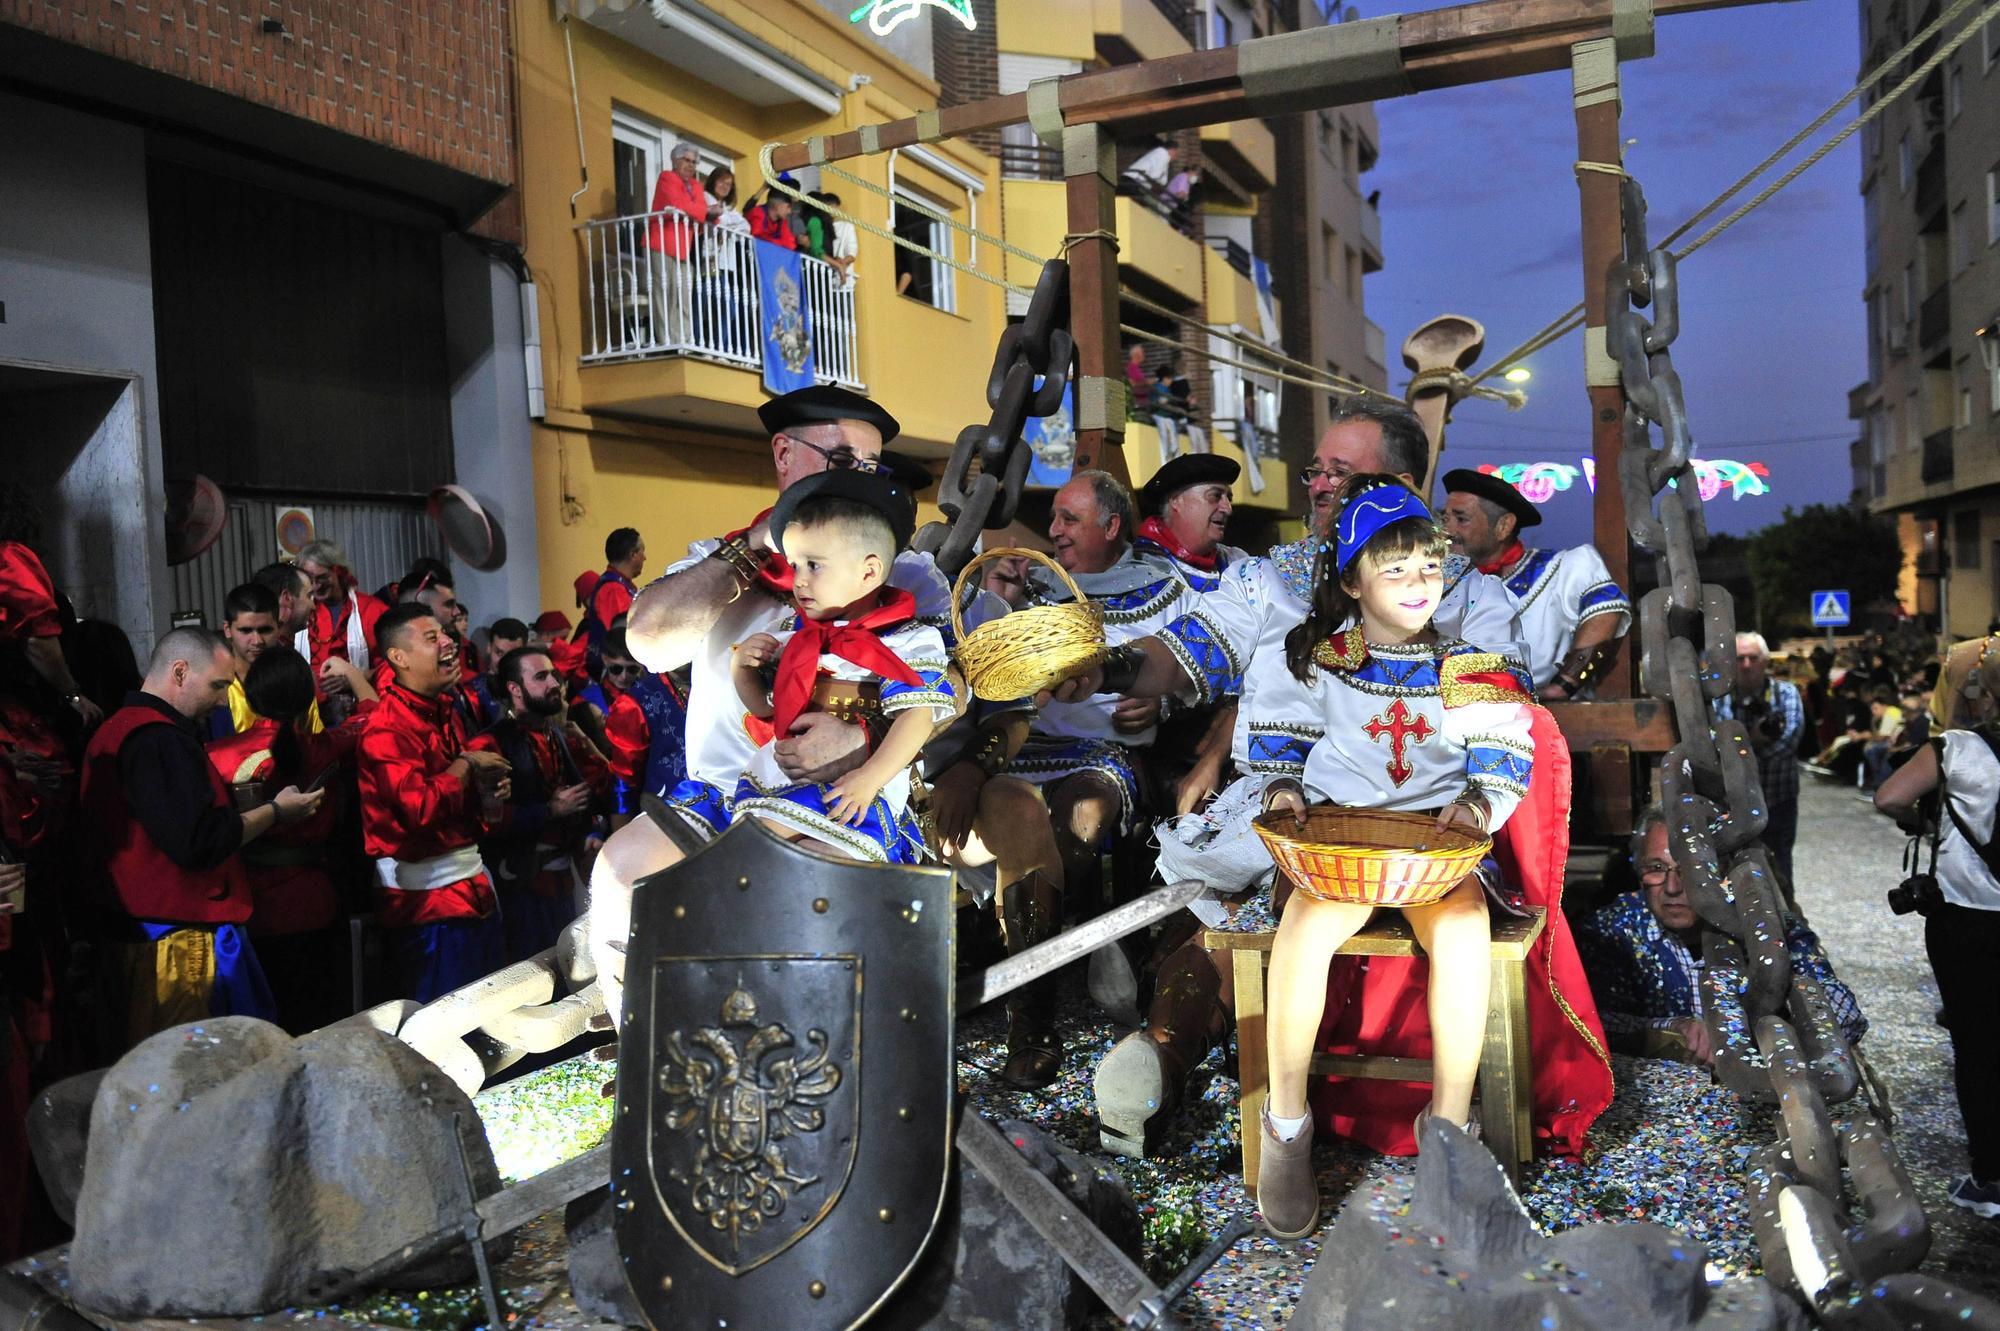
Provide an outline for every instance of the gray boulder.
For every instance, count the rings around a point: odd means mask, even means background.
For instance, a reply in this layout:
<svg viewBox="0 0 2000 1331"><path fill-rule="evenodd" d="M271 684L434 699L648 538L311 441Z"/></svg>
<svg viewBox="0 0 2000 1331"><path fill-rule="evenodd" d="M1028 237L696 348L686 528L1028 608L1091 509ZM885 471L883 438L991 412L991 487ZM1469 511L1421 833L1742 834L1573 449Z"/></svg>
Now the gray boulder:
<svg viewBox="0 0 2000 1331"><path fill-rule="evenodd" d="M30 1152L53 1207L64 1222L74 1227L76 1201L82 1185L92 1105L107 1069L97 1069L56 1082L36 1097L28 1116L27 1128Z"/></svg>
<svg viewBox="0 0 2000 1331"><path fill-rule="evenodd" d="M87 1158L70 1258L71 1292L88 1309L120 1318L255 1315L310 1300L310 1291L463 1217L455 1114L480 1197L500 1186L492 1155L470 1101L442 1072L393 1036L365 1028L327 1029L292 1041L278 1026L231 1016L173 1028L145 1041L106 1072L91 1111ZM470 1278L470 1253L460 1251L405 1273L398 1283L422 1285Z"/></svg>
<svg viewBox="0 0 2000 1331"><path fill-rule="evenodd" d="M1539 1235L1490 1152L1454 1126L1433 1118L1426 1126L1414 1181L1404 1174L1350 1201L1328 1233L1289 1326L1296 1331L1512 1331L1527 1326L1579 1331L1789 1331L1806 1325L1797 1306L1764 1280L1733 1280L1713 1289L1704 1282L1706 1250L1694 1239L1652 1223L1594 1224L1546 1237Z"/></svg>

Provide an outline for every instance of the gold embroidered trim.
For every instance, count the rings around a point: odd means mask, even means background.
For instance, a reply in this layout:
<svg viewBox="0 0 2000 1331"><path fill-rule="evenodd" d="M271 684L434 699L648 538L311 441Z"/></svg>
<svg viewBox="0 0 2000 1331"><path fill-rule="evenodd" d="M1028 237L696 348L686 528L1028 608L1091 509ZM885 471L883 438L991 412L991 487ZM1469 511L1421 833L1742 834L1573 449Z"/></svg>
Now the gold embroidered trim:
<svg viewBox="0 0 2000 1331"><path fill-rule="evenodd" d="M1517 684L1501 685L1483 681L1474 683L1461 681L1461 676L1467 674L1507 674L1506 658L1497 653L1466 653L1448 657L1440 663L1440 693L1443 706L1450 708L1481 702L1530 702L1529 696Z"/></svg>
<svg viewBox="0 0 2000 1331"><path fill-rule="evenodd" d="M1368 660L1368 653L1362 629L1357 625L1326 639L1315 647L1313 657L1315 664L1328 669L1351 672L1360 668Z"/></svg>
<svg viewBox="0 0 2000 1331"><path fill-rule="evenodd" d="M1607 1069L1611 1068L1608 1052L1570 1005L1557 987L1553 966L1554 956L1554 930L1544 925L1545 968L1548 977L1547 986L1551 997L1574 1030L1581 1035L1594 1054Z"/></svg>

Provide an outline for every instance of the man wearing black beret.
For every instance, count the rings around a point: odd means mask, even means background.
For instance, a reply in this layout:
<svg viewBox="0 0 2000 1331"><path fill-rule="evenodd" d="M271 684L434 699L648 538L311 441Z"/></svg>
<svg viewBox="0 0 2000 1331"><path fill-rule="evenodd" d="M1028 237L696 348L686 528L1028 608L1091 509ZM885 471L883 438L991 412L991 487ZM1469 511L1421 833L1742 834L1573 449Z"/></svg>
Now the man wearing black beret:
<svg viewBox="0 0 2000 1331"><path fill-rule="evenodd" d="M1192 588L1200 592L1215 590L1222 570L1246 553L1222 543L1232 508L1231 488L1241 472L1239 463L1216 454L1183 454L1166 463L1149 479L1138 495L1142 517L1136 545L1162 553L1173 559Z"/></svg>
<svg viewBox="0 0 2000 1331"><path fill-rule="evenodd" d="M1455 549L1483 572L1501 578L1518 604L1537 698L1547 702L1588 696L1592 684L1608 669L1631 622L1631 602L1613 580L1600 553L1589 544L1560 551L1525 547L1518 532L1540 524L1541 516L1534 504L1514 486L1493 473L1460 468L1443 475L1446 501L1438 513Z"/></svg>

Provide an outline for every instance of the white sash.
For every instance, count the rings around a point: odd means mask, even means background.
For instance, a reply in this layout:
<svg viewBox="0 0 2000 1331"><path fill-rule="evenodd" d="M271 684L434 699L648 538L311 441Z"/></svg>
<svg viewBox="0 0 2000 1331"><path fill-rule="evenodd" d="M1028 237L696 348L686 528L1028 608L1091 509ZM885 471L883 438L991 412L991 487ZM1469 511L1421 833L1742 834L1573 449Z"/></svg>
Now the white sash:
<svg viewBox="0 0 2000 1331"><path fill-rule="evenodd" d="M427 860L399 860L385 856L375 862L382 886L409 891L431 891L472 878L485 870L477 846L473 845Z"/></svg>

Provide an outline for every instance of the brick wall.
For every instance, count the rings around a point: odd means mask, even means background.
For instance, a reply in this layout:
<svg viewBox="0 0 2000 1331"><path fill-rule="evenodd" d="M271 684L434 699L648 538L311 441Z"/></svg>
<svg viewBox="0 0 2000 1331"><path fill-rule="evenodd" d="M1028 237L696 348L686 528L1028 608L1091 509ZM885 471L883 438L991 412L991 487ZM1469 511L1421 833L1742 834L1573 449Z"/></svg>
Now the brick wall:
<svg viewBox="0 0 2000 1331"><path fill-rule="evenodd" d="M997 96L997 0L973 0L976 27L969 31L957 22L934 17L932 25L935 75L940 86L939 107L953 106ZM967 134L967 141L996 158L1000 152L1000 135L998 129Z"/></svg>
<svg viewBox="0 0 2000 1331"><path fill-rule="evenodd" d="M512 184L514 169L508 0L479 5L453 0L151 0L0 0L0 21L297 117L491 181ZM285 32L265 33L263 23L275 19Z"/></svg>

